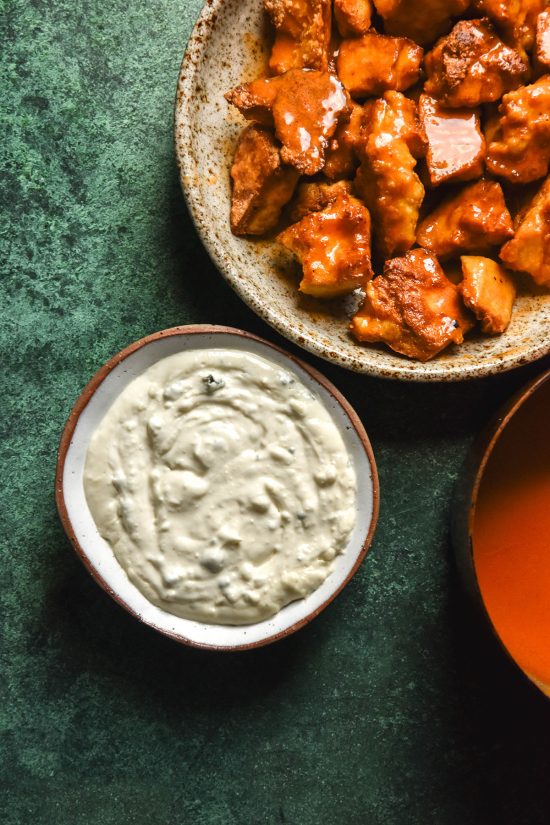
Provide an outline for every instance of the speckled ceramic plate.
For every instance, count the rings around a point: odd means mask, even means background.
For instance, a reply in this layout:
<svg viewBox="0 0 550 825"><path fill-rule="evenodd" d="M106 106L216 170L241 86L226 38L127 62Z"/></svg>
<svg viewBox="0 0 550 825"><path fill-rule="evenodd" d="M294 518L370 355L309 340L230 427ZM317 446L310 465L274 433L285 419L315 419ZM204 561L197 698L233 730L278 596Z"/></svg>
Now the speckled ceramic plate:
<svg viewBox="0 0 550 825"><path fill-rule="evenodd" d="M378 516L379 489L376 465L369 439L358 416L337 389L317 371L270 343L241 330L218 326L199 325L178 327L155 333L130 345L103 366L84 389L69 417L60 442L56 478L56 502L63 526L77 553L93 577L121 606L142 622L179 642L193 646L221 650L238 650L261 646L293 633L311 621L337 596L359 568L372 541ZM305 598L291 602L270 618L256 623L237 626L209 624L176 616L150 603L130 580L96 527L84 494L83 475L88 446L93 433L114 401L129 383L162 358L191 349L213 348L244 350L264 357L295 374L304 385L320 398L340 432L354 467L357 480L357 496L355 525L344 552L337 556L331 573L320 586Z"/></svg>
<svg viewBox="0 0 550 825"><path fill-rule="evenodd" d="M234 289L255 312L286 337L315 354L351 370L372 375L416 381L454 381L498 373L535 360L550 351L550 294L525 291L518 298L512 322L506 334L492 338L484 336L469 338L463 346L451 348L427 364L411 361L380 346L358 345L347 331L351 307L349 301L324 302L300 295L297 290L298 269L286 252L278 244L268 241L237 238L231 234L229 224L230 186L229 168L237 137L244 121L225 101L223 93L240 82L253 79L264 68L266 59L264 19L261 0L208 0L194 29L181 67L175 113L175 145L183 190L198 231L215 264Z"/></svg>

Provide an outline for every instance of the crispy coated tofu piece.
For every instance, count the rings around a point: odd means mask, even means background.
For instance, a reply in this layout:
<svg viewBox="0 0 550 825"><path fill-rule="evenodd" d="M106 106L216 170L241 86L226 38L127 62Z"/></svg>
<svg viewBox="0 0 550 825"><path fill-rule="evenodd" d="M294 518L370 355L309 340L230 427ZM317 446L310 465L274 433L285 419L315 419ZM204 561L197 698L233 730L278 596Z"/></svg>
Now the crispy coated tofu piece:
<svg viewBox="0 0 550 825"><path fill-rule="evenodd" d="M384 20L385 31L389 34L408 37L423 46L433 43L437 37L449 30L452 17L460 15L471 4L469 0L413 0L374 0L377 10Z"/></svg>
<svg viewBox="0 0 550 825"><path fill-rule="evenodd" d="M359 98L381 94L388 89L402 91L413 85L419 79L423 53L422 49L410 39L385 36L372 30L359 38L344 40L341 44L337 60L337 73L352 97Z"/></svg>
<svg viewBox="0 0 550 825"><path fill-rule="evenodd" d="M323 168L326 149L342 115L349 116L349 98L338 78L326 72L297 69L292 69L283 75L270 78L262 78L236 87L226 94L226 99L240 110L247 119L274 125L276 134L282 144L281 155L283 162L293 165L301 174L314 175Z"/></svg>
<svg viewBox="0 0 550 825"><path fill-rule="evenodd" d="M334 16L340 35L344 38L359 36L366 33L370 27L372 12L372 4L371 0L334 0Z"/></svg>
<svg viewBox="0 0 550 825"><path fill-rule="evenodd" d="M250 82L238 85L225 94L226 100L232 105L236 107L247 120L254 121L266 126L275 126L273 108L281 89L281 78L261 78Z"/></svg>
<svg viewBox="0 0 550 825"><path fill-rule="evenodd" d="M522 52L532 49L538 15L547 6L547 0L474 0L473 5L477 12L490 18L494 21L508 43Z"/></svg>
<svg viewBox="0 0 550 825"><path fill-rule="evenodd" d="M451 343L462 344L464 333L472 327L472 321L464 309L457 287L447 279L435 256L423 249L416 248L408 252L405 256L387 261L382 275L367 284L365 302L351 323L352 334L360 341L385 343L393 350L414 359L427 362Z"/></svg>
<svg viewBox="0 0 550 825"><path fill-rule="evenodd" d="M429 215L420 223L417 235L417 243L439 256L447 256L460 252L482 252L502 243L513 235L512 219L506 206L501 186L495 181L481 180L467 186L457 193L448 197Z"/></svg>
<svg viewBox="0 0 550 825"><path fill-rule="evenodd" d="M424 187L414 170L416 159L425 152L425 140L417 116L415 103L399 92L387 91L382 98L368 103L365 109L367 137L360 149L362 160L355 181L356 190L371 211L375 227L375 238L377 246L385 258L404 252L413 245L420 207L424 196Z"/></svg>
<svg viewBox="0 0 550 825"><path fill-rule="evenodd" d="M297 190L296 197L290 212L290 218L293 223L297 222L307 215L324 209L335 201L342 195L351 195L352 191L352 185L350 181L342 180L334 183L312 182L305 182L300 184Z"/></svg>
<svg viewBox="0 0 550 825"><path fill-rule="evenodd" d="M418 114L428 142L426 160L431 183L433 186L452 181L465 181L475 179L482 175L485 152L485 140L481 131L479 114L476 110L466 109L445 109L437 101L426 94L422 94L419 99Z"/></svg>
<svg viewBox="0 0 550 825"><path fill-rule="evenodd" d="M500 99L504 92L517 88L524 80L528 72L528 66L517 51L506 45L497 35L493 27L487 19L459 21L453 28L449 35L439 40L433 50L426 55L425 66L428 78L425 87L425 92L436 98L446 107L473 107Z"/></svg>
<svg viewBox="0 0 550 825"><path fill-rule="evenodd" d="M352 101L352 111L348 122L341 122L329 144L325 159L324 174L329 180L347 179L353 177L359 164L358 150L363 140L363 108L358 104Z"/></svg>
<svg viewBox="0 0 550 825"><path fill-rule="evenodd" d="M495 130L492 122L492 138L488 143L486 162L488 170L493 174L515 183L527 183L547 175L550 158L550 75L546 74L536 82L505 95L499 109L500 120Z"/></svg>
<svg viewBox="0 0 550 825"><path fill-rule="evenodd" d="M493 259L475 256L461 256L463 276L459 289L465 304L481 322L481 328L484 333L499 334L505 331L510 323L516 292L515 284L511 275Z"/></svg>
<svg viewBox="0 0 550 825"><path fill-rule="evenodd" d="M294 168L283 165L277 142L269 129L260 125L251 124L243 130L240 136L231 170L233 184L230 219L232 233L239 235L249 234L259 235L271 229L277 224L282 208L291 198L300 175Z"/></svg>
<svg viewBox="0 0 550 825"><path fill-rule="evenodd" d="M539 15L537 22L536 35L536 50L535 52L537 65L544 70L550 70L550 9Z"/></svg>
<svg viewBox="0 0 550 825"><path fill-rule="evenodd" d="M264 0L264 6L270 17L276 30L275 39L269 63L269 68L273 74L281 74L293 68L310 68L326 72L328 64L331 29L331 0Z"/></svg>
<svg viewBox="0 0 550 825"><path fill-rule="evenodd" d="M303 267L303 278L300 284L300 292L320 298L331 298L350 292L364 285L372 276L370 245L371 228L369 212L359 200L346 194L341 194L323 210L305 216L302 220L286 229L278 236L278 240L296 255Z"/></svg>
<svg viewBox="0 0 550 825"><path fill-rule="evenodd" d="M550 287L550 178L547 178L529 206L518 216L516 230L514 238L504 245L500 253L501 260L511 269L529 273L538 285Z"/></svg>

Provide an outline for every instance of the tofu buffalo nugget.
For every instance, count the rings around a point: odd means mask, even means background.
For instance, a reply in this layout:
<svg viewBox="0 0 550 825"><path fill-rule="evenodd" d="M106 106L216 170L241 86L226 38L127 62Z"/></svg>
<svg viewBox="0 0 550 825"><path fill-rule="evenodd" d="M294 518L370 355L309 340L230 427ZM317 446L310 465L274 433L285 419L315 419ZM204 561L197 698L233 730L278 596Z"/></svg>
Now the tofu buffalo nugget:
<svg viewBox="0 0 550 825"><path fill-rule="evenodd" d="M417 160L425 151L425 139L418 120L414 102L398 92L389 91L380 99L369 102L365 108L366 127L364 144L360 149L362 161L355 179L356 190L371 211L374 224L376 245L385 258L404 252L414 244L418 217L424 194L424 188L418 176L414 170Z"/></svg>
<svg viewBox="0 0 550 825"><path fill-rule="evenodd" d="M358 104L352 101L352 110L349 120L340 122L326 152L323 173L330 180L349 179L353 177L359 164L358 152L363 138L363 108Z"/></svg>
<svg viewBox="0 0 550 825"><path fill-rule="evenodd" d="M550 178L547 178L540 189L531 202L518 216L515 237L504 245L500 253L501 260L511 269L529 273L537 285L550 287Z"/></svg>
<svg viewBox="0 0 550 825"><path fill-rule="evenodd" d="M470 109L445 109L437 101L426 94L421 94L418 109L420 121L426 135L428 147L426 157L427 168L432 186L453 181L465 181L478 178L483 174L485 150L485 140L481 131L479 111Z"/></svg>
<svg viewBox="0 0 550 825"><path fill-rule="evenodd" d="M516 288L512 275L494 260L489 258L476 256L462 256L461 260L463 275L463 279L459 286L465 305L469 308L480 321L482 331L491 334L499 334L504 332L510 323L516 292Z"/></svg>
<svg viewBox="0 0 550 825"><path fill-rule="evenodd" d="M502 33L506 42L523 52L532 48L534 40L538 14L547 6L547 0L474 0L473 5L476 12L489 17Z"/></svg>
<svg viewBox="0 0 550 825"><path fill-rule="evenodd" d="M419 225L417 235L417 243L437 255L443 257L462 252L483 252L502 243L513 235L512 219L506 205L501 187L497 182L482 179L447 197Z"/></svg>
<svg viewBox="0 0 550 825"><path fill-rule="evenodd" d="M462 343L464 335L473 325L472 320L464 308L457 288L445 275L435 256L423 249L415 248L402 257L393 259L386 262L383 274L367 284L364 304L351 322L352 333L360 341L385 343L393 350L414 359L427 362L449 345Z"/></svg>
<svg viewBox="0 0 550 825"><path fill-rule="evenodd" d="M341 43L337 59L337 73L352 97L359 98L381 94L387 90L404 91L419 80L423 54L422 48L409 39L405 38L385 36L371 30L361 37L345 40Z"/></svg>
<svg viewBox="0 0 550 825"><path fill-rule="evenodd" d="M458 22L447 36L439 40L433 50L426 55L425 62L427 77L425 92L438 100L446 107L472 107L499 100L504 93L520 86L527 76L528 66L517 51L504 44L487 18L476 20L465 20Z"/></svg>
<svg viewBox="0 0 550 825"><path fill-rule="evenodd" d="M469 0L413 0L374 0L378 13L383 17L385 31L389 34L408 37L423 46L433 43L438 36L448 31L451 25L451 18L459 15L467 9L470 4Z"/></svg>
<svg viewBox="0 0 550 825"><path fill-rule="evenodd" d="M534 83L505 95L499 109L499 120L490 120L491 137L488 141L486 161L488 170L494 175L515 183L527 183L547 175L550 161L550 74L546 74Z"/></svg>
<svg viewBox="0 0 550 825"><path fill-rule="evenodd" d="M283 231L278 237L279 241L296 255L303 268L303 276L299 290L306 294L322 298L331 298L350 292L364 285L372 276L370 243L371 229L369 212L359 200L346 194L341 194L323 210L305 216L302 220Z"/></svg>
<svg viewBox="0 0 550 825"><path fill-rule="evenodd" d="M540 14L537 21L536 36L536 49L535 51L536 61L539 68L546 71L550 70L550 9Z"/></svg>
<svg viewBox="0 0 550 825"><path fill-rule="evenodd" d="M238 86L226 94L226 99L248 119L274 125L276 136L282 142L281 157L284 162L294 166L301 174L314 175L324 167L325 152L343 114L349 117L350 105L349 98L338 78L326 72L298 69L293 69L278 77L263 78Z"/></svg>
<svg viewBox="0 0 550 825"><path fill-rule="evenodd" d="M268 128L255 124L249 124L240 135L231 170L231 176L233 183L230 219L232 233L239 235L260 235L271 229L277 224L282 208L291 198L300 175L294 168L283 165L278 144Z"/></svg>
<svg viewBox="0 0 550 825"><path fill-rule="evenodd" d="M334 202L341 194L352 195L352 186L351 181L341 180L334 183L318 182L304 182L299 184L293 204L290 213L290 219L294 224L310 213L321 211Z"/></svg>
<svg viewBox="0 0 550 825"><path fill-rule="evenodd" d="M327 70L331 29L331 0L264 0L264 6L271 19L276 30L275 39L269 63L272 74L281 74L293 68L309 68L323 71Z"/></svg>
<svg viewBox="0 0 550 825"><path fill-rule="evenodd" d="M371 0L334 0L334 15L340 35L345 38L350 37L359 36L367 32L371 25L372 7Z"/></svg>
<svg viewBox="0 0 550 825"><path fill-rule="evenodd" d="M262 77L250 82L244 83L237 86L225 93L225 97L228 102L240 111L243 116L248 120L256 122L266 126L274 126L274 119L273 108L281 87L281 78L266 78Z"/></svg>

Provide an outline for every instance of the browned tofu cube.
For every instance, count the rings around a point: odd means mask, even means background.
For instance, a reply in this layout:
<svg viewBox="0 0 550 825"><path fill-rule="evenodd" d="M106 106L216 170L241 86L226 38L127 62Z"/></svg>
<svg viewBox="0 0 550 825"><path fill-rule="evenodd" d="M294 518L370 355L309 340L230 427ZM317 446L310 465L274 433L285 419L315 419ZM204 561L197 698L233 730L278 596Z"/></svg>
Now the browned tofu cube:
<svg viewBox="0 0 550 825"><path fill-rule="evenodd" d="M424 94L420 96L418 109L420 121L425 132L428 144L426 159L431 184L434 186L451 181L466 181L482 176L485 151L485 140L481 132L479 115L476 110L464 109L445 109L435 99Z"/></svg>
<svg viewBox="0 0 550 825"><path fill-rule="evenodd" d="M446 107L473 107L500 99L504 92L517 88L527 76L528 66L518 52L508 46L500 39L487 19L459 21L453 28L449 35L439 40L433 50L426 55L425 66L428 79L425 85L426 93L436 98Z"/></svg>
<svg viewBox="0 0 550 825"><path fill-rule="evenodd" d="M539 15L537 22L536 37L536 60L539 67L547 71L550 69L550 9Z"/></svg>
<svg viewBox="0 0 550 825"><path fill-rule="evenodd" d="M457 287L447 279L435 256L422 249L413 249L403 257L390 260L386 262L383 274L367 284L365 302L351 323L352 334L360 341L385 343L393 350L414 359L427 362L451 343L462 344L464 334L472 325L472 321L464 309Z"/></svg>
<svg viewBox="0 0 550 825"><path fill-rule="evenodd" d="M359 36L366 33L370 27L372 12L372 5L371 0L334 0L334 15L340 35L344 38Z"/></svg>
<svg viewBox="0 0 550 825"><path fill-rule="evenodd" d="M535 83L505 95L499 109L500 120L495 130L493 122L492 138L488 140L486 161L488 170L493 174L515 183L527 183L547 175L550 161L550 75L545 75Z"/></svg>
<svg viewBox="0 0 550 825"><path fill-rule="evenodd" d="M424 188L414 169L417 157L424 153L425 141L417 116L415 103L398 92L390 91L385 93L383 98L370 102L365 108L367 138L360 150L362 161L355 180L357 192L371 211L375 229L374 235L377 247L385 258L404 252L414 244L419 211L424 197Z"/></svg>
<svg viewBox="0 0 550 825"><path fill-rule="evenodd" d="M424 51L411 40L381 35L373 30L359 38L344 40L341 44L337 60L337 73L352 97L357 98L382 94L385 90L394 90L403 91L418 81Z"/></svg>
<svg viewBox="0 0 550 825"><path fill-rule="evenodd" d="M437 255L443 257L462 252L485 252L493 246L498 245L513 235L512 219L506 205L501 187L496 181L481 180L467 186L457 193L448 197L429 215L419 225L417 235L417 243Z"/></svg>
<svg viewBox="0 0 550 825"><path fill-rule="evenodd" d="M331 204L341 195L351 195L352 191L352 185L350 181L342 180L334 183L312 182L304 182L299 185L296 193L296 197L290 212L290 218L293 223L297 222L307 215L324 209Z"/></svg>
<svg viewBox="0 0 550 825"><path fill-rule="evenodd" d="M363 286L372 276L370 245L370 216L365 206L359 200L342 193L337 199L323 210L305 216L300 222L289 227L278 236L278 240L296 255L303 267L303 278L300 284L300 292L320 298L332 298L352 291Z"/></svg>
<svg viewBox="0 0 550 825"><path fill-rule="evenodd" d="M325 163L323 170L324 175L330 180L348 179L353 177L359 164L359 149L362 142L364 129L363 122L363 109L359 104L352 102L352 110L350 118L347 122L340 122L326 152Z"/></svg>
<svg viewBox="0 0 550 825"><path fill-rule="evenodd" d="M550 178L547 178L539 191L525 210L518 216L516 230L514 238L504 245L500 253L500 257L507 266L514 270L528 272L538 285L550 287Z"/></svg>
<svg viewBox="0 0 550 825"><path fill-rule="evenodd" d="M537 25L540 14L544 12L550 5L548 0L514 0L514 2L519 2L520 9L518 14L519 20L519 37L517 38L526 50L530 51L534 44L536 36Z"/></svg>
<svg viewBox="0 0 550 825"><path fill-rule="evenodd" d="M473 4L475 11L491 18L502 33L506 42L518 49L522 53L531 49L534 40L537 17L547 4L547 0L474 0Z"/></svg>
<svg viewBox="0 0 550 825"><path fill-rule="evenodd" d="M272 74L281 74L293 68L308 68L325 71L328 65L329 47L331 32L331 0L264 0L264 7L270 16L276 31L275 39L269 63Z"/></svg>
<svg viewBox="0 0 550 825"><path fill-rule="evenodd" d="M240 136L231 170L233 184L230 219L232 233L239 235L260 235L276 226L283 206L291 199L300 174L293 168L282 163L277 142L271 132L265 127L255 124L251 124L244 129Z"/></svg>
<svg viewBox="0 0 550 825"><path fill-rule="evenodd" d="M390 34L408 37L423 46L433 43L438 36L449 30L452 17L460 15L470 4L470 0L415 0L374 0L377 10L384 20L385 31Z"/></svg>
<svg viewBox="0 0 550 825"><path fill-rule="evenodd" d="M470 309L481 323L482 331L491 334L503 333L509 325L516 294L516 288L512 276L493 259L475 256L462 256L461 260L463 275L463 280L459 286L465 305Z"/></svg>
<svg viewBox="0 0 550 825"><path fill-rule="evenodd" d="M314 175L323 168L328 144L336 129L341 116L349 114L349 97L338 79L329 73L309 70L293 69L280 76L260 79L239 86L227 93L226 98L231 104L237 107L246 118L266 124L273 123L276 135L282 144L281 155L283 162L293 165L301 174Z"/></svg>

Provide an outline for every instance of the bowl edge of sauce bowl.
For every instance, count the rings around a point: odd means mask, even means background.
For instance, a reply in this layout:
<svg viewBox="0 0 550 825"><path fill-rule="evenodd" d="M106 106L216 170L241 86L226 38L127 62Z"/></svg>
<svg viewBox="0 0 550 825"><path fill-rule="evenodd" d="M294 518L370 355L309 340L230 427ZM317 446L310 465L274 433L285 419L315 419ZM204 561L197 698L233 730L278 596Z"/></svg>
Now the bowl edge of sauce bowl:
<svg viewBox="0 0 550 825"><path fill-rule="evenodd" d="M476 510L481 484L488 462L497 443L508 424L518 411L545 384L550 381L550 367L525 384L504 403L477 436L466 457L455 487L451 518L451 540L456 566L463 586L476 615L476 620L481 621L513 668L534 691L550 699L550 688L546 689L529 675L518 663L505 644L492 621L480 588L474 562L473 534Z"/></svg>
<svg viewBox="0 0 550 825"><path fill-rule="evenodd" d="M113 600L141 623L181 644L200 649L233 652L261 647L291 635L306 625L317 616L336 598L357 572L372 544L378 520L380 499L380 488L377 467L371 443L359 416L341 392L321 373L314 367L275 344L248 331L223 325L194 324L168 328L148 335L132 343L117 353L98 369L82 390L70 412L62 433L57 454L55 481L55 498L58 514L65 532L77 555L91 576ZM351 569L340 584L332 590L322 604L288 627L250 643L231 645L218 645L189 638L178 632L159 627L140 614L115 590L108 583L93 563L76 535L65 500L64 480L65 463L79 419L96 391L111 372L136 351L163 338L188 335L215 335L219 333L247 339L273 350L286 358L305 372L328 393L332 396L348 418L362 446L370 471L372 491L372 506L368 531L362 544L354 555L354 561Z"/></svg>

